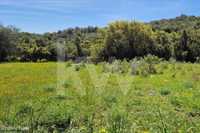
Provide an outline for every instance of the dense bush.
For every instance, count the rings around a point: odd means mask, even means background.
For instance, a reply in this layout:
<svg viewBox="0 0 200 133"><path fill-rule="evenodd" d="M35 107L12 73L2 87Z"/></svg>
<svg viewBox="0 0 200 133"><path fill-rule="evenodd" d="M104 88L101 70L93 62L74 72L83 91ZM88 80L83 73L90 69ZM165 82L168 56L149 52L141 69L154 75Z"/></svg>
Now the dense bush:
<svg viewBox="0 0 200 133"><path fill-rule="evenodd" d="M0 62L3 61L12 61L16 59L15 55L16 56L15 52L16 54L16 44L15 46L16 41L16 37L17 29L16 29L12 27L4 27L0 25Z"/></svg>
<svg viewBox="0 0 200 133"><path fill-rule="evenodd" d="M57 61L59 56L63 56L61 60L76 60L76 58L85 57L83 58L90 57L91 61L95 62L103 61L107 61L112 58L129 60L138 57L146 56L149 54L154 55L167 60L174 58L179 61L197 62L199 61L200 45L200 29L199 25L200 21L200 17L188 16L183 15L174 19L165 20L150 22L149 24L132 21L117 21L110 24L104 28L91 27L81 28L71 28L53 33L38 34L18 32L17 28L0 26L0 62L5 61L32 61L36 62L51 61Z"/></svg>
<svg viewBox="0 0 200 133"><path fill-rule="evenodd" d="M104 53L105 59L108 59L110 57L115 57L118 59L125 59L123 58L131 59L137 56L143 56L151 52L153 45L153 37L152 39L153 32L150 26L146 25L142 23L134 22L120 21L116 21L118 22L112 23L108 26L106 39L105 44Z"/></svg>
<svg viewBox="0 0 200 133"><path fill-rule="evenodd" d="M143 57L145 58L135 59L132 61L131 70L132 75L141 75L146 77L147 76L151 74L156 74L157 72L156 64L160 63L161 59L156 56L150 55L146 55L148 56Z"/></svg>

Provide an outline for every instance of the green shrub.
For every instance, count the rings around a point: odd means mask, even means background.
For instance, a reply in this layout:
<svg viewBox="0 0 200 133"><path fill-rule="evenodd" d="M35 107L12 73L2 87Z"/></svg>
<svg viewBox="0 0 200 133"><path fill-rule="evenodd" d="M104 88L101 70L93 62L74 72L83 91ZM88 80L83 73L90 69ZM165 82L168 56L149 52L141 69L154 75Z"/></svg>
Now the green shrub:
<svg viewBox="0 0 200 133"><path fill-rule="evenodd" d="M196 57L196 61L194 62L199 63L200 63L200 57Z"/></svg>
<svg viewBox="0 0 200 133"><path fill-rule="evenodd" d="M121 63L121 68L120 72L123 73L128 73L130 68L130 64L127 60L123 60Z"/></svg>
<svg viewBox="0 0 200 133"><path fill-rule="evenodd" d="M75 65L75 71L79 71L84 68L86 68L86 67L85 63L81 62L81 63Z"/></svg>
<svg viewBox="0 0 200 133"><path fill-rule="evenodd" d="M16 114L16 116L20 116L21 117L28 115L30 115L31 114L33 110L32 106L28 105L21 105L18 110Z"/></svg>
<svg viewBox="0 0 200 133"><path fill-rule="evenodd" d="M139 71L140 62L136 59L135 59L131 61L131 74L134 75L139 75L140 72Z"/></svg>
<svg viewBox="0 0 200 133"><path fill-rule="evenodd" d="M67 97L63 95L57 95L53 98L56 100L60 100L60 101L68 99L67 98Z"/></svg>
<svg viewBox="0 0 200 133"><path fill-rule="evenodd" d="M66 62L66 66L67 68L72 66L72 61L71 60Z"/></svg>
<svg viewBox="0 0 200 133"><path fill-rule="evenodd" d="M32 106L28 104L22 104L24 105L20 105L17 109L15 116L15 120L16 120L15 124L20 124L18 125L25 126L29 125L31 126L33 124L34 110Z"/></svg>
<svg viewBox="0 0 200 133"><path fill-rule="evenodd" d="M48 62L48 60L46 59L38 59L37 62L39 63Z"/></svg>
<svg viewBox="0 0 200 133"><path fill-rule="evenodd" d="M187 81L183 83L183 84L186 89L190 89L194 87L193 83L191 81Z"/></svg>
<svg viewBox="0 0 200 133"><path fill-rule="evenodd" d="M42 118L35 122L37 123L36 124L37 128L39 128L49 132L55 132L55 131L59 132L63 132L68 129L69 129L71 122L72 117L67 110L65 111L61 109L63 108L57 107L51 107L48 109L52 109L47 111L45 110L40 117Z"/></svg>
<svg viewBox="0 0 200 133"><path fill-rule="evenodd" d="M44 87L44 91L47 92L55 92L56 88L56 86L54 85L49 85L51 86Z"/></svg>
<svg viewBox="0 0 200 133"><path fill-rule="evenodd" d="M178 108L182 106L182 104L181 100L177 97L172 97L170 100L171 104L175 106L175 107L179 107Z"/></svg>
<svg viewBox="0 0 200 133"><path fill-rule="evenodd" d="M109 116L108 132L111 133L129 133L131 130L130 125L130 121L128 119L128 113L124 111L119 109L118 107L117 109L115 109L111 112L111 116Z"/></svg>
<svg viewBox="0 0 200 133"><path fill-rule="evenodd" d="M72 85L72 81L68 80L64 82L63 86L64 88L68 88Z"/></svg>
<svg viewBox="0 0 200 133"><path fill-rule="evenodd" d="M149 72L145 69L143 69L140 74L141 76L145 77L149 76Z"/></svg>
<svg viewBox="0 0 200 133"><path fill-rule="evenodd" d="M169 61L170 64L175 64L176 63L176 59L174 58L170 58Z"/></svg>
<svg viewBox="0 0 200 133"><path fill-rule="evenodd" d="M137 64L136 63L132 63L131 66L131 74L134 75L138 75L139 73L138 69L137 68Z"/></svg>
<svg viewBox="0 0 200 133"><path fill-rule="evenodd" d="M157 64L161 62L163 60L159 58L156 56L152 55L148 55L143 58L146 63L151 64Z"/></svg>
<svg viewBox="0 0 200 133"><path fill-rule="evenodd" d="M103 98L105 102L108 107L112 107L112 105L117 103L117 101L118 101L116 96L112 95L108 95L110 96L104 96L104 98Z"/></svg>
<svg viewBox="0 0 200 133"><path fill-rule="evenodd" d="M101 63L103 71L103 72L118 73L124 73L126 72L125 68L126 70L125 66L122 66L125 65L125 61L124 64L122 65L122 62L119 60L114 60L111 64L107 63L103 62L105 63Z"/></svg>
<svg viewBox="0 0 200 133"><path fill-rule="evenodd" d="M156 56L150 55L148 55L144 57L144 62L148 63L147 64L147 72L150 74L156 74L157 73L155 65L160 63L162 60L163 59L161 59Z"/></svg>
<svg viewBox="0 0 200 133"><path fill-rule="evenodd" d="M139 59L134 59L131 64L131 74L134 75L140 75L146 77L151 74L156 74L157 72L156 68L156 64L160 63L161 59L158 58L158 57L150 55L149 55L145 57L138 60Z"/></svg>
<svg viewBox="0 0 200 133"><path fill-rule="evenodd" d="M157 73L160 74L164 74L164 72L167 68L168 70L168 62L163 62L161 63L160 63L159 67L157 69Z"/></svg>
<svg viewBox="0 0 200 133"><path fill-rule="evenodd" d="M101 68L101 72L105 73L109 72L109 64L106 62L102 62L98 64Z"/></svg>
<svg viewBox="0 0 200 133"><path fill-rule="evenodd" d="M164 88L160 90L160 94L163 96L166 96L170 94L172 92L168 89Z"/></svg>
<svg viewBox="0 0 200 133"><path fill-rule="evenodd" d="M111 65L111 72L114 73L120 73L121 71L121 61L119 60L114 60L114 61Z"/></svg>

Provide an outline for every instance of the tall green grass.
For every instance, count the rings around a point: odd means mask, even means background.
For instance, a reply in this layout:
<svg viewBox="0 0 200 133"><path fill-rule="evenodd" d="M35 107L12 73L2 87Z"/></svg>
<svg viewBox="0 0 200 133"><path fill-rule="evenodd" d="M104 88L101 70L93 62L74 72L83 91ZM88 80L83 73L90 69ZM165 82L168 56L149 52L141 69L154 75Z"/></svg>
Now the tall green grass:
<svg viewBox="0 0 200 133"><path fill-rule="evenodd" d="M151 133L158 132L169 133L174 132L178 133L191 132L200 132L200 85L199 81L200 77L200 64L179 63L162 61L154 63L146 61L142 62L141 60L132 62L122 61L116 61L111 64L107 63L100 63L96 65L83 63L79 64L74 64L70 62L66 63L63 74L57 75L57 69L59 64L55 63L16 63L0 64L0 128L17 127L28 127L30 132L51 132L55 131L59 132L92 133L135 133L147 132ZM61 75L63 81L58 86L57 77ZM132 68L133 63L139 64ZM143 71L146 71L144 75Z"/></svg>

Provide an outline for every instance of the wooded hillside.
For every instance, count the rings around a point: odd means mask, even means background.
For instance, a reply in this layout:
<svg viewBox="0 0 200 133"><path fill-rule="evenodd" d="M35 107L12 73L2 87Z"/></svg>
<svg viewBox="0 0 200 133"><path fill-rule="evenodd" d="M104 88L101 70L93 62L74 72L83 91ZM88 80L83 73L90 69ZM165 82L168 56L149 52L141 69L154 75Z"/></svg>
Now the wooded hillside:
<svg viewBox="0 0 200 133"><path fill-rule="evenodd" d="M181 61L188 61L192 62L199 61L200 55L200 17L182 15L173 19L166 19L155 21L148 23L142 23L134 21L116 21L103 28L94 27L78 28L80 27L72 28L52 33L38 34L20 32L17 28L1 26L0 29L0 61L57 61L57 49L58 43L63 45L67 61L69 59L74 59L77 57L90 57L94 59L107 60L112 57L119 59L131 59L135 57L141 57L150 54L163 58L167 60L171 58Z"/></svg>

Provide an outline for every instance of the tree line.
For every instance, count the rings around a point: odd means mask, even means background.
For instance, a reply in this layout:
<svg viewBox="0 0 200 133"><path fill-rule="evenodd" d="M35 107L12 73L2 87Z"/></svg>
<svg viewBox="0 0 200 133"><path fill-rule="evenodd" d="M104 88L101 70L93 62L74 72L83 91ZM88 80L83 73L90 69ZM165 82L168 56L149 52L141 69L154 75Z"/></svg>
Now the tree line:
<svg viewBox="0 0 200 133"><path fill-rule="evenodd" d="M173 58L179 61L195 62L200 60L200 17L182 15L173 19L168 19L153 21L149 23L145 23L133 21L116 21L103 28L93 27L80 28L78 27L52 33L36 34L24 32L20 32L17 28L10 26L8 27L0 26L0 62L9 61L57 61L57 49L58 45L62 45L66 60L74 60L79 57L87 57L96 60L109 60L110 58L123 59L131 59L137 57L142 57L151 54L167 60Z"/></svg>

